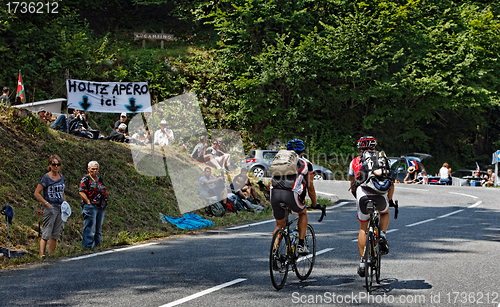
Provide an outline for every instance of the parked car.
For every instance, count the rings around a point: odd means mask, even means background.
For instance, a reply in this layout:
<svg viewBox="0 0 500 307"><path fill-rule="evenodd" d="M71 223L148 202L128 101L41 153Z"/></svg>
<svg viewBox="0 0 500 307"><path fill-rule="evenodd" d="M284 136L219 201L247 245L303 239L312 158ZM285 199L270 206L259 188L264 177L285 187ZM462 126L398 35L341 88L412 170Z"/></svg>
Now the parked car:
<svg viewBox="0 0 500 307"><path fill-rule="evenodd" d="M422 153L411 153L400 156L402 157L388 157L390 162L391 170L391 175L394 179L398 179L400 182L404 182L404 178L405 178L408 172L408 160L412 162L416 163L417 167L416 168L418 173L419 173L426 168L422 165L422 160L432 157L431 155Z"/></svg>
<svg viewBox="0 0 500 307"><path fill-rule="evenodd" d="M452 181L453 185L468 186L481 186L482 180L475 179L475 174L476 170L471 170L461 169L463 170L458 170L454 171L451 173L452 177ZM480 171L480 178L484 178L484 176L488 174L487 173L486 171Z"/></svg>
<svg viewBox="0 0 500 307"><path fill-rule="evenodd" d="M241 163L241 167L244 167L251 172L254 176L258 178L267 177L271 176L269 169L272 161L278 152L277 150L251 150L248 155ZM334 176L332 172L328 169L324 167L313 164L313 168L314 180L333 180Z"/></svg>

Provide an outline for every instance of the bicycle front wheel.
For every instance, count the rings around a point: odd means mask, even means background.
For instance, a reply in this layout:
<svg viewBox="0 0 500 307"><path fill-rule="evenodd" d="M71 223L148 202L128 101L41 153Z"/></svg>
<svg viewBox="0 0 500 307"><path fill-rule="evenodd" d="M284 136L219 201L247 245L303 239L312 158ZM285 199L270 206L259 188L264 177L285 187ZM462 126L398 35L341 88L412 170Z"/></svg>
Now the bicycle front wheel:
<svg viewBox="0 0 500 307"><path fill-rule="evenodd" d="M295 271L297 276L300 280L304 280L308 278L312 271L314 265L316 253L316 240L314 230L312 226L308 224L307 226L305 239L304 240L304 246L309 250L309 254L304 256L299 256L295 250L296 256Z"/></svg>
<svg viewBox="0 0 500 307"><path fill-rule="evenodd" d="M282 289L286 281L288 273L289 265L287 254L289 242L288 236L285 235L283 229L277 230L273 236L270 252L270 257L269 261L270 269L270 274L272 283L275 289L278 290Z"/></svg>
<svg viewBox="0 0 500 307"><path fill-rule="evenodd" d="M373 250L372 246L373 242L373 240L372 236L370 232L368 232L366 238L364 257L365 263L365 281L367 292L369 293L371 289L372 284L373 272L372 260Z"/></svg>

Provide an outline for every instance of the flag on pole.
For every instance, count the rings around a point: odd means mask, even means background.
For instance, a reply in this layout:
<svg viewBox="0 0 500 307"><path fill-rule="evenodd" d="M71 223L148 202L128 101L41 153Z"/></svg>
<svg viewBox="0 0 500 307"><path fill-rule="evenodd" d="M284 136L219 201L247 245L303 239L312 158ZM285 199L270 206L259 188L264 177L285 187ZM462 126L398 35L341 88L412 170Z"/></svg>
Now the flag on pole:
<svg viewBox="0 0 500 307"><path fill-rule="evenodd" d="M21 102L24 103L25 103L25 92L23 83L21 73L19 70L19 76L18 80L17 91L16 98L19 97L21 98Z"/></svg>
<svg viewBox="0 0 500 307"><path fill-rule="evenodd" d="M477 162L476 163L476 171L480 171L480 168Z"/></svg>

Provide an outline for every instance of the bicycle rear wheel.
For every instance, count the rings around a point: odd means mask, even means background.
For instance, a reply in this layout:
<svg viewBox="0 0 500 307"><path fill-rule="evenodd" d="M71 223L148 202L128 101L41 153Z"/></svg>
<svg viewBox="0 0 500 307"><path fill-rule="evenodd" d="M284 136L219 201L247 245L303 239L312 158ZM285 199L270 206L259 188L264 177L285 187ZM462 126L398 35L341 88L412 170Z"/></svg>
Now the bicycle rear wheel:
<svg viewBox="0 0 500 307"><path fill-rule="evenodd" d="M308 224L307 226L305 239L304 240L304 244L309 250L309 254L305 256L299 256L295 249L296 257L295 268L295 272L297 276L300 280L304 280L308 278L312 271L314 265L316 253L316 240L314 230L312 226Z"/></svg>
<svg viewBox="0 0 500 307"><path fill-rule="evenodd" d="M277 230L273 236L270 252L270 257L269 261L270 269L270 273L272 284L276 290L281 290L286 281L288 273L289 265L287 253L289 242L288 236L285 235L283 230Z"/></svg>
<svg viewBox="0 0 500 307"><path fill-rule="evenodd" d="M373 240L370 232L368 232L367 235L366 239L364 256L365 262L365 283L367 292L369 293L371 289L373 276L372 255L373 252L372 245Z"/></svg>
<svg viewBox="0 0 500 307"><path fill-rule="evenodd" d="M375 269L376 273L376 280L377 284L380 284L381 261L380 246L378 242L377 243L375 247L376 255L376 265ZM380 233L380 229L379 229L377 233ZM380 241L380 238L379 239Z"/></svg>

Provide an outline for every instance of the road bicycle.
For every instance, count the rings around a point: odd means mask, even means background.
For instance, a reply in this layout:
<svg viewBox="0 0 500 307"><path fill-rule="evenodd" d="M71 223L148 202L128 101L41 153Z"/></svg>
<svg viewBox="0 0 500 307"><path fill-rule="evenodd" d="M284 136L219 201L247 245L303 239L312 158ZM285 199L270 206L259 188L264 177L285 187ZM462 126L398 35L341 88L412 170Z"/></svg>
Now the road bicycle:
<svg viewBox="0 0 500 307"><path fill-rule="evenodd" d="M368 200L366 205L369 216L370 214L369 225L366 234L366 240L364 253L365 271L365 279L366 289L369 294L373 283L374 276L377 284L380 284L381 256L379 242L380 226L379 228L380 215L376 207L376 202L373 200ZM395 214L394 218L397 219L398 211L398 201L394 201L394 205L389 206L395 208Z"/></svg>
<svg viewBox="0 0 500 307"><path fill-rule="evenodd" d="M288 219L290 210L285 203L280 203L280 206L285 209L285 226L279 229L274 233L270 250L270 256L269 260L271 281L276 290L282 289L286 281L290 269L294 271L300 280L306 280L310 275L314 265L316 253L316 239L313 227L309 224L307 225L306 234L304 241L304 245L309 251L308 255L304 256L300 256L297 251L298 237L298 229L291 231L291 225L297 221L298 217L290 221ZM307 207L307 209L317 209L323 212L318 222L321 222L326 213L326 206L319 206L315 208L311 207Z"/></svg>

